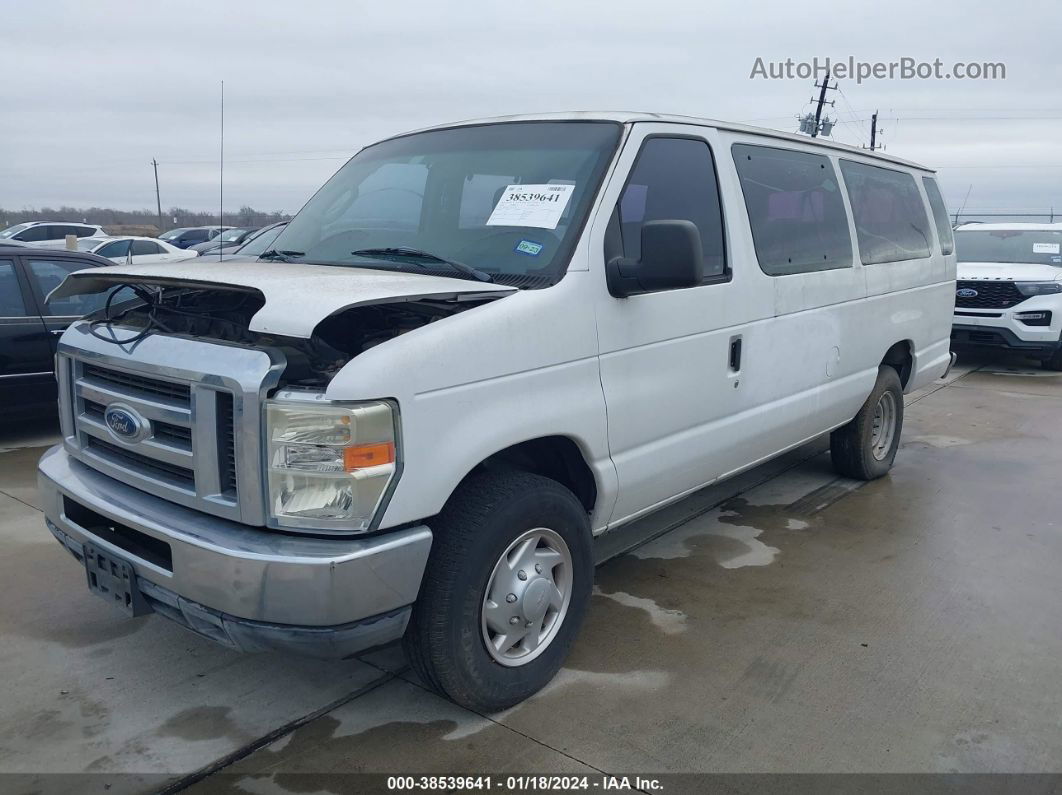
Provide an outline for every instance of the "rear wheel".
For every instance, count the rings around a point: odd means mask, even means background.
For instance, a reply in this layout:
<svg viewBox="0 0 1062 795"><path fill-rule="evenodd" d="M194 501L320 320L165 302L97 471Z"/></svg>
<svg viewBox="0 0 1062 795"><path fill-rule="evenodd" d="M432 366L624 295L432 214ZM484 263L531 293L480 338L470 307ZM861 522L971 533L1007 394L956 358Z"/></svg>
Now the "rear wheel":
<svg viewBox="0 0 1062 795"><path fill-rule="evenodd" d="M569 490L549 478L518 471L483 473L469 478L455 493L432 526L434 537L429 564L404 642L411 666L425 682L460 705L482 712L498 711L519 703L546 685L560 668L582 624L592 588L593 566L590 529L586 510Z"/></svg>
<svg viewBox="0 0 1062 795"><path fill-rule="evenodd" d="M870 395L854 419L831 434L831 456L835 470L843 476L864 480L871 480L885 475L891 468L898 447L902 429L904 405L902 387L896 370L892 366L882 365L879 369L877 380Z"/></svg>

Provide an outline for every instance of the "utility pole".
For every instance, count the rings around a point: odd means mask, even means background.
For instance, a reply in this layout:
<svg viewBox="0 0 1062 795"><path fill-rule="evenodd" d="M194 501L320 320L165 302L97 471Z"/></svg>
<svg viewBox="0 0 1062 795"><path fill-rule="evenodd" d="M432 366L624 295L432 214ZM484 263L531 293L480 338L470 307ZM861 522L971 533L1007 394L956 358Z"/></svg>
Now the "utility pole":
<svg viewBox="0 0 1062 795"><path fill-rule="evenodd" d="M159 233L163 233L163 225L161 209L161 204L157 166L158 166L157 159L153 158L152 163L154 169L154 173L156 186L157 212Z"/></svg>
<svg viewBox="0 0 1062 795"><path fill-rule="evenodd" d="M834 105L834 100L827 103L825 98L827 90L836 90L836 86L829 86L829 80L830 76L828 73L821 86L816 83L815 86L821 88L817 102L814 121L814 126L811 131L811 137L817 137L822 127L822 109L824 104Z"/></svg>
<svg viewBox="0 0 1062 795"><path fill-rule="evenodd" d="M878 113L876 109L872 116L871 123L870 145L869 147L870 151L874 151L876 147L877 121Z"/></svg>

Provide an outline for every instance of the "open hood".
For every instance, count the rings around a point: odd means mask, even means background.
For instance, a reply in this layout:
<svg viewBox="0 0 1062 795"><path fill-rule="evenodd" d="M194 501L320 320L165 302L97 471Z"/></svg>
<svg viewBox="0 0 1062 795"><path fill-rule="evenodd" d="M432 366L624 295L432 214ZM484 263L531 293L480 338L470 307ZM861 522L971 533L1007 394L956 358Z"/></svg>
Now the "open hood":
<svg viewBox="0 0 1062 795"><path fill-rule="evenodd" d="M249 327L251 331L308 339L322 320L336 313L355 306L425 299L446 300L480 300L502 296L517 291L514 287L440 276L300 263L262 262L252 259L200 263L193 260L170 265L118 266L88 269L71 274L49 295L56 298L96 293L123 283L200 288L213 286L256 291L265 299L265 305L252 317Z"/></svg>

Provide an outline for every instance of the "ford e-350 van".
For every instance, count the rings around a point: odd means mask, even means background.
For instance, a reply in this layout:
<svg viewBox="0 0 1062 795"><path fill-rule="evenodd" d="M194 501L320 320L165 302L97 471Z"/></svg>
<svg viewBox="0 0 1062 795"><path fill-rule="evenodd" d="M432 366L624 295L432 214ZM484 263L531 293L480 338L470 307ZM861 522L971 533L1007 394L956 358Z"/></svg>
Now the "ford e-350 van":
<svg viewBox="0 0 1062 795"><path fill-rule="evenodd" d="M394 137L361 150L312 198L258 261L105 268L70 276L57 295L113 291L108 307L72 326L61 338L57 363L64 440L41 459L40 480L48 528L86 568L89 586L134 616L154 611L219 642L244 650L288 650L341 657L402 638L413 666L425 681L461 704L488 711L510 706L541 688L559 669L583 621L592 587L594 537L830 431L835 468L845 476L870 480L888 472L903 428L903 394L945 374L956 282L951 233L933 173L908 162L822 141L714 121L641 114L583 113L466 122Z"/></svg>

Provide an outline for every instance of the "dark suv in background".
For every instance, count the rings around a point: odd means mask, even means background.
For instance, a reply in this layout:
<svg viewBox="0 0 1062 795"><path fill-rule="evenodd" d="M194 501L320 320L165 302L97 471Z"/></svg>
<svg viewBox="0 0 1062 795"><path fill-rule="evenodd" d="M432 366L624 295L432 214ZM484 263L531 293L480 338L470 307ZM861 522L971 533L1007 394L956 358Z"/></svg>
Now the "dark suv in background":
<svg viewBox="0 0 1062 795"><path fill-rule="evenodd" d="M0 421L56 412L56 386L53 362L58 337L72 321L103 306L107 294L69 297L50 301L46 297L69 273L88 268L114 265L111 261L92 254L55 249L6 246L0 240L0 405L3 409Z"/></svg>
<svg viewBox="0 0 1062 795"><path fill-rule="evenodd" d="M229 227L205 226L203 227L177 228L159 235L159 239L178 247L186 249L192 246L212 240Z"/></svg>

